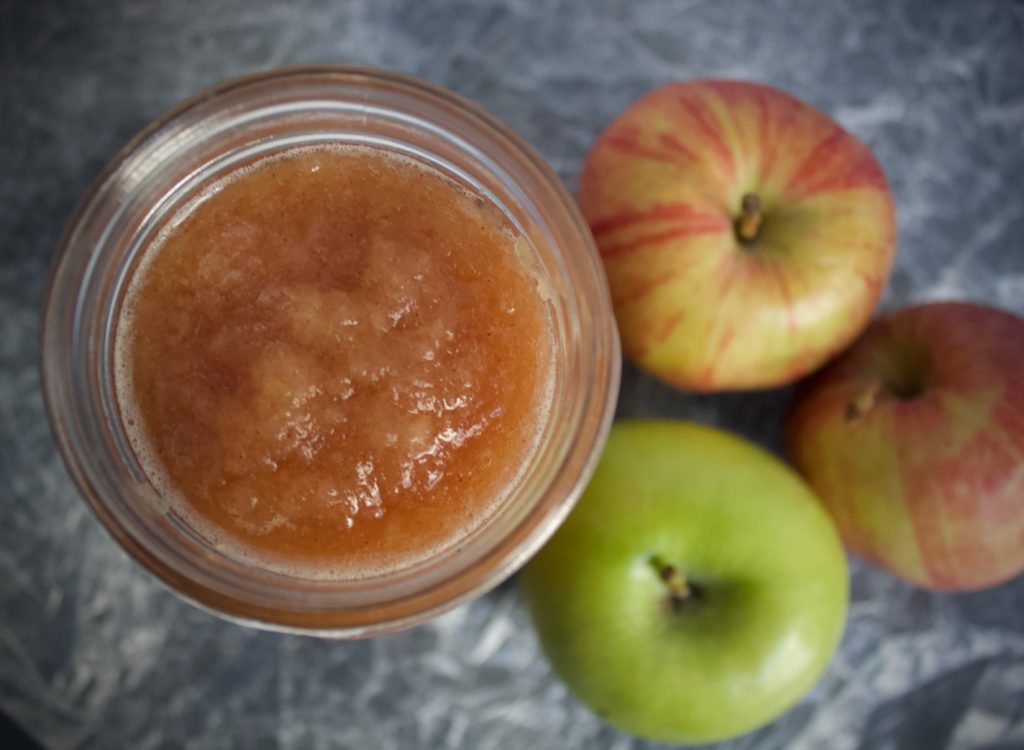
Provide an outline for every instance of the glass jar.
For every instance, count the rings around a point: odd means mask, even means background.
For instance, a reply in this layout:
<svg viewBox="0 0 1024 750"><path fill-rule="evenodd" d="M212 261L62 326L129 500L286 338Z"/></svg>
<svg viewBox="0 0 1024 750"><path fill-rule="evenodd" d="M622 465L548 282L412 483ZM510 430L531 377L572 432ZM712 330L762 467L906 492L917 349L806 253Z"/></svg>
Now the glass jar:
<svg viewBox="0 0 1024 750"><path fill-rule="evenodd" d="M128 554L180 596L212 612L249 625L338 637L365 637L412 626L489 590L516 571L551 535L570 510L592 472L612 418L620 374L620 350L602 266L587 226L559 179L528 144L481 109L447 91L399 74L351 67L319 66L277 70L225 83L189 100L145 129L110 162L83 198L63 235L52 269L44 311L42 354L44 394L57 441L74 482L103 525ZM322 143L340 143L385 148L424 162L471 187L499 207L532 247L539 272L549 284L557 347L553 405L534 458L504 502L483 525L452 548L410 568L356 580L308 580L268 570L217 550L160 498L130 448L113 386L113 341L119 310L135 263L160 226L206 186L253 159L285 149Z"/></svg>

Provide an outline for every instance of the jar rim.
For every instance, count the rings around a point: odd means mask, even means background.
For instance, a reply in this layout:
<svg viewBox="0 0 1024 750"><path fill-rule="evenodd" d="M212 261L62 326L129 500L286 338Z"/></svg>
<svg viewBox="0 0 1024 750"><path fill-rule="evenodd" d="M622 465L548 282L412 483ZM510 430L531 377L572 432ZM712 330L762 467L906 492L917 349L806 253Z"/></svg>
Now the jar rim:
<svg viewBox="0 0 1024 750"><path fill-rule="evenodd" d="M59 241L44 295L40 350L44 403L61 455L79 491L108 532L129 555L177 595L221 617L267 629L341 637L374 635L414 626L491 589L515 572L550 536L572 508L594 468L612 420L619 384L621 361L619 343L602 266L587 225L575 203L555 173L524 139L482 108L451 91L408 75L368 67L341 65L302 65L266 71L225 81L191 97L151 122L115 154L89 187L73 213ZM125 197L116 190L119 174L130 166L134 157L199 111L226 98L268 86L287 86L302 80L365 87L381 86L446 109L462 120L460 124L497 140L556 201L567 230L583 248L583 289L572 289L573 294L589 293L591 349L582 353L592 358L586 405L578 415L573 447L569 446L558 476L569 474L559 498L539 498L522 523L530 526L505 536L508 542L482 552L471 570L462 569L431 587L386 604L357 610L296 611L296 596L284 597L277 607L247 597L241 589L231 593L169 564L167 555L143 542L133 522L109 504L100 485L107 481L88 428L93 419L75 381L79 359L106 355L90 351L80 320L84 285L89 278L99 249L82 240L85 227L100 222L100 205L112 197Z"/></svg>

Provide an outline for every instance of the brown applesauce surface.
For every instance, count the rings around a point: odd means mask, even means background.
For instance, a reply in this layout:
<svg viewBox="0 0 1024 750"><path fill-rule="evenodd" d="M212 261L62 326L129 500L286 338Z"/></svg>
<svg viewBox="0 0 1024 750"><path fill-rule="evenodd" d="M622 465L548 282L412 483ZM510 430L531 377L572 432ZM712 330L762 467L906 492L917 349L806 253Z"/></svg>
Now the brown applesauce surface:
<svg viewBox="0 0 1024 750"><path fill-rule="evenodd" d="M308 576L363 575L401 567L457 542L487 517L530 458L550 404L554 343L552 324L542 292L517 252L515 232L497 208L426 167L380 150L325 146L287 151L238 171L187 208L146 251L130 283L116 333L117 394L133 448L160 494L211 542L272 567Z"/></svg>

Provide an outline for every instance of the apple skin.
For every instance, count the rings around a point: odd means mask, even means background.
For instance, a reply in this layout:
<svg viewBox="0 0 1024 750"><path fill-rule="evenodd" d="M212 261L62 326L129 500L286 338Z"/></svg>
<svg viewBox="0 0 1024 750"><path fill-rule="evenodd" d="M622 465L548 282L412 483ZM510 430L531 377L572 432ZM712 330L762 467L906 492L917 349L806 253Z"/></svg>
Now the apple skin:
<svg viewBox="0 0 1024 750"><path fill-rule="evenodd" d="M625 354L645 370L669 384L689 391L712 391L767 388L791 382L817 368L849 344L866 325L892 268L896 232L892 194L880 165L865 146L819 111L776 88L738 81L702 80L666 85L634 102L606 129L585 159L577 197L603 257ZM742 243L735 232L743 198L748 192L759 196L764 220L755 241Z"/></svg>
<svg viewBox="0 0 1024 750"><path fill-rule="evenodd" d="M846 545L863 558L919 586L935 590L974 590L1001 583L1024 571L1024 319L988 307L963 303L934 303L905 308L873 323L852 348L797 390L786 420L787 452L834 517Z"/></svg>
<svg viewBox="0 0 1024 750"><path fill-rule="evenodd" d="M520 579L544 652L574 694L608 723L627 732L660 741L700 744L737 736L767 723L797 701L819 679L840 639L849 592L845 557L833 524L800 477L766 451L723 432L687 422L635 421L615 424L592 480L564 525L524 570ZM695 597L674 610L670 593L653 557L677 567L693 588Z"/></svg>

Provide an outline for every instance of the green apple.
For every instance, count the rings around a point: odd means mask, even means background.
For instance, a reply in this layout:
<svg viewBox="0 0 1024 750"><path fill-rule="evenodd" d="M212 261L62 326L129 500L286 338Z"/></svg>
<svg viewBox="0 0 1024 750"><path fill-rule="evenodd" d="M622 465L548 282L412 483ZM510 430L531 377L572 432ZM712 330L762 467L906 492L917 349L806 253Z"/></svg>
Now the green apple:
<svg viewBox="0 0 1024 750"><path fill-rule="evenodd" d="M848 596L848 578L844 555L834 525L802 480L768 452L720 431L685 422L639 421L616 423L590 485L561 529L527 566L520 578L544 652L575 695L611 726L654 740L699 744L734 737L771 721L802 697L822 674L840 638Z"/></svg>

